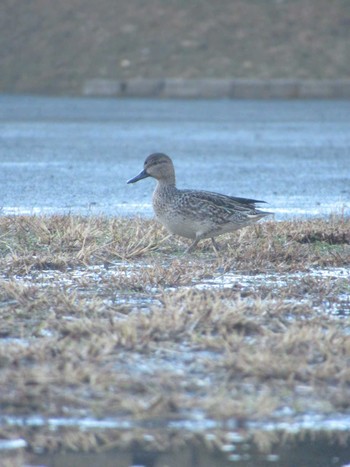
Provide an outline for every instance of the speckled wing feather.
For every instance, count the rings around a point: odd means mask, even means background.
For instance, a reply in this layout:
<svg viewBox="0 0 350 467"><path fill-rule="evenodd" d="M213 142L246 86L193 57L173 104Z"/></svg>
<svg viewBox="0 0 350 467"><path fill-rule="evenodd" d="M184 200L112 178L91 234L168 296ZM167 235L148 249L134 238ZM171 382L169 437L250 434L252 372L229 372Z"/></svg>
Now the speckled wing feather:
<svg viewBox="0 0 350 467"><path fill-rule="evenodd" d="M184 193L188 193L192 196L206 200L210 202L213 202L219 206L223 206L232 205L232 207L243 205L254 209L256 203L266 203L265 201L246 198L236 197L221 194L213 192L197 190L180 190Z"/></svg>
<svg viewBox="0 0 350 467"><path fill-rule="evenodd" d="M239 198L232 196L223 195L218 193L214 193L210 191L188 190L180 190L182 195L190 195L189 198L194 199L198 202L201 200L210 204L213 204L221 208L246 211L255 210L255 204L260 203L266 203L266 201L262 201L257 199L243 198Z"/></svg>
<svg viewBox="0 0 350 467"><path fill-rule="evenodd" d="M271 213L256 209L255 203L260 203L264 201L250 199L233 197L210 192L193 190L179 190L177 200L178 207L183 212L187 212L187 216L194 221L202 221L204 218L208 224L212 223L218 227L228 224L239 226L247 225L260 219Z"/></svg>

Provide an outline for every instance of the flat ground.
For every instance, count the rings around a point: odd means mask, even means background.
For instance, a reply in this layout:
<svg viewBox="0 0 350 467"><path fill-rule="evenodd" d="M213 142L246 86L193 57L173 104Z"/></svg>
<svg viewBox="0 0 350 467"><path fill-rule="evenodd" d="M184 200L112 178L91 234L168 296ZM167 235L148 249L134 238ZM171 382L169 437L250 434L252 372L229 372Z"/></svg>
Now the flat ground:
<svg viewBox="0 0 350 467"><path fill-rule="evenodd" d="M227 78L288 78L317 79L350 78L350 3L346 0L234 0L187 2L180 0L140 0L132 2L105 0L63 0L58 2L3 0L0 6L0 37L2 45L0 51L0 93L59 93L80 94L85 80L95 78L121 79L138 77Z"/></svg>
<svg viewBox="0 0 350 467"><path fill-rule="evenodd" d="M208 448L231 452L227 447L236 437L253 438L259 449L267 449L276 439L271 431L263 433L266 422L298 427L297 420L305 416L318 421L313 428L323 429L322 420L348 416L350 408L350 371L349 304L350 219L335 217L324 220L265 222L221 239L222 253L215 254L208 242L202 242L194 255L183 255L186 243L168 236L154 221L67 216L0 217L1 243L0 317L1 321L0 366L2 424L0 428L0 438L24 438L31 450L107 450L114 447L129 449L136 444L156 451L177 448L200 439L208 441ZM101 424L82 431L78 419L87 419ZM31 426L31 416L44 417L43 421ZM49 419L56 420L50 430ZM69 425L54 425L60 420ZM120 429L123 421L128 429ZM102 425L106 420L113 425ZM197 428L188 430L194 423Z"/></svg>

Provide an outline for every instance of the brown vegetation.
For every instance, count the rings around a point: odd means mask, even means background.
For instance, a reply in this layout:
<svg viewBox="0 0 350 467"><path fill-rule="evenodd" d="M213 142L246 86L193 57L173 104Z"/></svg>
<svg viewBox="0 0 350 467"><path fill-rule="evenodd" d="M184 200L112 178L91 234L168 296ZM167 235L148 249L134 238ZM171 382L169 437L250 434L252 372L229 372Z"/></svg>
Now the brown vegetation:
<svg viewBox="0 0 350 467"><path fill-rule="evenodd" d="M349 268L350 262L350 219L338 217L322 220L266 222L222 239L222 251L217 255L206 241L193 255L184 255L184 242L171 237L152 221L137 219L117 219L65 216L39 217L0 217L0 262L2 273L0 284L0 376L1 382L0 405L5 416L40 414L46 417L81 417L127 419L135 424L134 436L118 430L91 430L84 435L71 427L48 433L47 427L2 427L2 436L24 436L32 447L42 446L54 450L63 448L89 450L110 446L128 446L143 433L146 422L192 419L194 413L200 411L204 417L219 422L235 419L243 431L251 420L278 419L280 410L288 406L294 416L310 412L324 414L349 412L350 390L350 341L348 333L350 305Z"/></svg>

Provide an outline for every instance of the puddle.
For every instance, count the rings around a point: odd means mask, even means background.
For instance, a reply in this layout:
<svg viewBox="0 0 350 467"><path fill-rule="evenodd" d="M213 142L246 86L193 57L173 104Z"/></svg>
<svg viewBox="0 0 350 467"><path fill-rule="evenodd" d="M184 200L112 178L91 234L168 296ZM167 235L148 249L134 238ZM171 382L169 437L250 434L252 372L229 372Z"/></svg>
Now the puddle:
<svg viewBox="0 0 350 467"><path fill-rule="evenodd" d="M325 312L339 318L345 318L350 316L350 269L344 268L328 268L326 269L316 269L306 272L271 274L266 274L246 275L234 273L228 273L222 274L193 285L199 289L209 289L213 288L226 289L230 289L234 287L239 287L242 294L250 290L255 290L261 287L273 289L274 293L278 292L278 289L282 289L292 285L296 286L306 282L308 278L315 279L328 279L331 285L340 280L344 280L344 288L347 287L348 293L339 292L334 294L338 300L332 302L328 301L323 301L320 305L313 304L315 310L321 312ZM298 298L298 304L309 299L307 292L304 292L304 298Z"/></svg>
<svg viewBox="0 0 350 467"><path fill-rule="evenodd" d="M84 268L67 269L63 272L56 270L43 270L19 276L14 276L14 279L21 282L24 286L31 287L35 284L41 287L55 287L58 285L69 292L78 292L81 296L94 298L99 297L103 298L107 295L109 296L103 300L106 305L120 305L125 304L130 308L137 307L138 311L149 309L151 305L159 303L159 301L151 296L152 292L157 292L156 288L146 286L143 294L134 290L120 290L116 289L114 296L110 293L106 294L106 287L111 280L125 277L130 278L134 270L147 269L152 267L144 263L136 265L132 263L119 262L107 267L101 266L91 266Z"/></svg>
<svg viewBox="0 0 350 467"><path fill-rule="evenodd" d="M349 426L333 432L328 431L331 425L334 430L338 430L338 423L331 423L325 432L321 426L315 430L304 431L302 435L292 435L290 429L288 436L282 427L267 425L261 430L252 432L242 431L215 431L210 428L200 436L189 436L185 434L188 427L177 427L178 431L170 430L171 436L175 442L171 448L166 440L162 446L162 435L165 430L150 429L142 432L132 446L118 449L112 447L108 450L97 453L89 453L68 451L57 453L48 453L38 448L33 452L25 454L26 465L53 467L79 466L84 467L107 466L129 467L133 466L154 467L209 467L213 466L228 467L233 465L240 467L265 467L269 466L288 467L348 467L350 456L350 445L342 440L341 431L348 430ZM0 454L5 460L10 452L16 450L20 451L28 445L24 439L0 440ZM92 428L96 429L117 428L125 435L130 427L110 424L106 420L104 426L96 421L80 420L79 427L85 432ZM51 420L51 428L59 430L73 425L57 420ZM263 449L265 436L271 428L275 434L267 450ZM23 454L18 464L10 464L23 466ZM305 428L299 425L298 430Z"/></svg>
<svg viewBox="0 0 350 467"><path fill-rule="evenodd" d="M308 272L263 274L248 275L236 273L227 273L219 275L215 278L206 280L195 287L231 287L236 284L247 287L251 286L272 285L277 287L286 285L291 282L300 280L306 277L315 277L313 278L322 277L320 278L345 279L350 280L350 269L344 268L329 268L325 269L315 269Z"/></svg>
<svg viewBox="0 0 350 467"><path fill-rule="evenodd" d="M198 441L194 446L185 444L173 451L158 452L136 448L132 451L115 451L99 454L78 454L70 453L47 456L31 456L30 460L49 467L64 467L68 466L83 467L96 467L97 465L107 467L137 467L214 467L218 466L223 467L268 467L272 466L285 467L345 467L349 459L349 449L339 444L333 444L324 437L308 442L286 442L283 447L276 446L271 454L257 453L255 445L250 443L239 445L232 444L225 446L225 450L207 448L206 444L199 445Z"/></svg>
<svg viewBox="0 0 350 467"><path fill-rule="evenodd" d="M27 442L23 439L7 439L9 440L0 439L0 453L4 451L8 451L21 449L22 448L27 447Z"/></svg>
<svg viewBox="0 0 350 467"><path fill-rule="evenodd" d="M91 266L84 268L69 269L64 272L49 270L44 270L26 275L14 276L14 279L29 287L35 282L42 287L49 287L58 283L70 291L78 291L97 296L104 290L109 280L121 278L132 278L132 274L142 270L152 269L153 266L145 263L136 263L116 262L108 267L100 266ZM296 285L307 278L316 279L327 279L331 282L344 278L344 283L350 283L350 268L328 268L326 269L314 269L309 272L256 274L252 275L230 272L213 274L214 277L203 280L194 280L191 286L176 287L177 291L182 288L194 287L198 289L210 289L239 287L242 292L261 287L278 289L292 284ZM153 296L158 292L175 289L171 287L159 289L153 286L146 286L143 294L135 291L129 292L118 290L112 303L118 303L148 307L153 304L160 302ZM350 313L350 286L349 293L339 293L338 297L347 309L339 313Z"/></svg>
<svg viewBox="0 0 350 467"><path fill-rule="evenodd" d="M350 458L350 446L340 433L348 433L350 429L350 417L338 417L326 418L309 414L288 424L275 422L250 423L244 429L230 426L230 423L224 424L206 420L196 421L182 421L162 423L160 427L159 420L152 425L112 419L101 420L86 418L44 418L40 416L22 417L0 417L1 425L36 428L46 426L50 432L77 427L82 432L87 433L91 430L117 430L121 435L115 435L117 439L133 430L140 430L138 441L134 442L132 448L109 449L106 453L77 453L73 452L53 453L46 453L38 447L34 453L26 454L26 459L32 465L65 467L69 465L91 467L96 465L126 467L135 466L154 467L158 466L205 467L219 465L223 467L234 465L249 467L265 467L269 465L308 467L344 467ZM24 449L28 445L23 438L9 440L0 440L0 455L6 457L7 452ZM162 436L168 432L175 441L171 448L166 441L162 444ZM274 433L273 440L269 442L269 450L263 449L264 439L270 432Z"/></svg>

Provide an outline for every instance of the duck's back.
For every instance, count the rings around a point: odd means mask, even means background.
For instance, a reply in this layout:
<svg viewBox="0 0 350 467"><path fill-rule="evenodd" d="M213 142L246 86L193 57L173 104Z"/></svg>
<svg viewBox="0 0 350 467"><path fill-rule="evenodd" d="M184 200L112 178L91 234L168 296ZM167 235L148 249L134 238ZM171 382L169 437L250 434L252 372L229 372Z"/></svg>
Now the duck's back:
<svg viewBox="0 0 350 467"><path fill-rule="evenodd" d="M270 214L270 213L256 209L255 204L264 202L263 201L245 198L241 198L228 196L206 191L194 190L179 190L174 186L157 186L153 198L153 205L156 216L163 225L172 233L189 238L196 238L200 236L203 238L210 237L235 230L250 224Z"/></svg>

